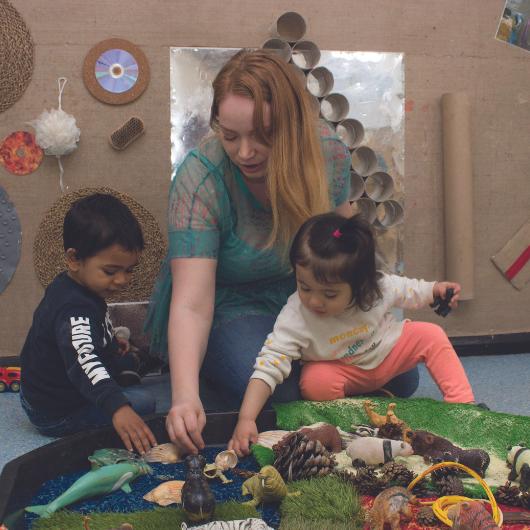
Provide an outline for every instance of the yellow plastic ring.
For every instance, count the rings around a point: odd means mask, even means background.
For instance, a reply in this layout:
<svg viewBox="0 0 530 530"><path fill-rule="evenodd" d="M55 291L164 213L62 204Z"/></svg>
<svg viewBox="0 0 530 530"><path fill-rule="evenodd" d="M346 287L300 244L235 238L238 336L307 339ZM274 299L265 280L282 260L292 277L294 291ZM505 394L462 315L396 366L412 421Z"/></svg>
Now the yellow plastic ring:
<svg viewBox="0 0 530 530"><path fill-rule="evenodd" d="M407 488L410 492L414 486L426 476L432 472L443 467L455 467L461 469L470 475L478 481L485 491L487 495L492 508L492 513L495 523L500 526L502 519L502 513L499 508L491 490L484 480L473 470L462 464L455 462L441 462L430 467L424 471L409 484ZM440 498L432 504L434 514L443 522L450 527L454 526L452 522L448 517L445 508L453 504L460 502L477 500L465 497L457 496L446 496Z"/></svg>

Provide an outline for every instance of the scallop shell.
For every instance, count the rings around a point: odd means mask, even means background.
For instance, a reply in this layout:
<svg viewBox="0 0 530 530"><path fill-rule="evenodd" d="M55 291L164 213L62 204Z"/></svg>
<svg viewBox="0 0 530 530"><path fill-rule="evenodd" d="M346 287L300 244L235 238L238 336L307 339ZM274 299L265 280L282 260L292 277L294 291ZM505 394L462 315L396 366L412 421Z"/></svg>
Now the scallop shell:
<svg viewBox="0 0 530 530"><path fill-rule="evenodd" d="M164 482L143 496L145 500L156 503L162 506L167 506L174 503L182 503L181 499L182 489L185 481L175 480Z"/></svg>
<svg viewBox="0 0 530 530"><path fill-rule="evenodd" d="M292 431L280 430L269 430L271 431L266 431L259 433L258 437L257 444L268 448L270 449L288 434Z"/></svg>
<svg viewBox="0 0 530 530"><path fill-rule="evenodd" d="M179 451L176 446L172 443L165 443L153 447L145 453L144 458L147 462L158 462L166 464L171 463L176 463L182 461L181 455Z"/></svg>
<svg viewBox="0 0 530 530"><path fill-rule="evenodd" d="M215 464L217 468L221 471L225 471L234 468L238 462L238 458L234 450L226 450L221 452L216 456L215 460Z"/></svg>

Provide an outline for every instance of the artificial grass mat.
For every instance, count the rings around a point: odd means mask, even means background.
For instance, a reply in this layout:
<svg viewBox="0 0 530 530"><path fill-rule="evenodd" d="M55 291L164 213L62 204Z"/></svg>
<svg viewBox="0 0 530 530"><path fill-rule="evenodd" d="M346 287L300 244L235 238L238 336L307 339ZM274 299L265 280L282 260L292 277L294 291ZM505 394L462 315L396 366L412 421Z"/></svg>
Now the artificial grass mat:
<svg viewBox="0 0 530 530"><path fill-rule="evenodd" d="M367 398L375 404L374 409L381 415L385 414L388 403L393 402L397 404L395 412L398 417L403 420L414 430L426 430L448 439L458 446L465 448L482 448L498 459L505 461L509 447L520 444L528 446L530 439L530 417L513 415L485 410L474 405L446 403L428 398L408 398L360 397L324 402L299 401L274 405L277 417L277 429L293 430L319 422L331 423L346 431L352 431L352 425L369 424L362 402ZM274 453L269 449L254 445L251 452L261 466L271 464L274 459ZM486 497L485 493L480 484L470 477L464 481L466 494L473 497Z"/></svg>
<svg viewBox="0 0 530 530"><path fill-rule="evenodd" d="M89 530L109 530L109 528L117 528L124 523L130 523L135 529L150 530L155 530L175 528L180 528L181 524L187 521L185 511L181 508L157 508L153 510L126 513L108 512L91 513L88 520ZM40 530L51 530L83 528L84 515L77 512L63 510L53 514L48 518L40 518L33 523L32 528ZM236 501L228 501L228 502L216 505L214 519L225 521L261 517L254 507L242 504Z"/></svg>
<svg viewBox="0 0 530 530"><path fill-rule="evenodd" d="M280 508L281 517L280 524L280 530L303 529L313 528L321 530L325 528L340 528L356 530L363 526L363 518L359 496L354 488L337 477L330 475L323 477L289 483L289 492L299 491L300 495L286 497L283 501Z"/></svg>

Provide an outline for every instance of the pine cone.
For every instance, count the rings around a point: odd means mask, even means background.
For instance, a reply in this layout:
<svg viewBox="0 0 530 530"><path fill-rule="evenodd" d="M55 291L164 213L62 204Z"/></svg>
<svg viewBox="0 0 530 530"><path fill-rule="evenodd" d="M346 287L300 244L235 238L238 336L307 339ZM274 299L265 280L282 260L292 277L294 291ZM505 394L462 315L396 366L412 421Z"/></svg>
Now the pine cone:
<svg viewBox="0 0 530 530"><path fill-rule="evenodd" d="M524 509L529 510L530 510L530 491L525 491L521 493L520 500L520 504Z"/></svg>
<svg viewBox="0 0 530 530"><path fill-rule="evenodd" d="M286 437L280 442L273 447L276 457L273 465L279 472L284 480L291 481L318 476L324 476L330 473L336 465L336 462L333 454L326 450L324 446L318 441L309 440L303 433L295 432Z"/></svg>
<svg viewBox="0 0 530 530"><path fill-rule="evenodd" d="M510 506L520 506L521 504L522 498L520 489L516 486L512 486L511 482L507 481L504 486L498 487L494 495L495 499L500 503Z"/></svg>
<svg viewBox="0 0 530 530"><path fill-rule="evenodd" d="M439 480L443 477L452 476L457 476L459 473L459 468L446 466L433 471L432 470L431 476L434 481ZM440 458L432 459L432 463L435 464L445 461Z"/></svg>
<svg viewBox="0 0 530 530"><path fill-rule="evenodd" d="M415 474L404 465L399 463L393 462L387 462L381 469L384 479L387 483L387 487L392 486L401 486L405 487L415 478Z"/></svg>
<svg viewBox="0 0 530 530"><path fill-rule="evenodd" d="M416 497L421 498L429 498L437 495L433 490L429 488L426 480L422 479L421 481L416 484L412 490L412 492Z"/></svg>
<svg viewBox="0 0 530 530"><path fill-rule="evenodd" d="M403 426L400 424L388 423L384 423L379 429L377 435L379 438L383 438L397 440L403 441Z"/></svg>
<svg viewBox="0 0 530 530"><path fill-rule="evenodd" d="M441 496L451 496L453 495L464 496L464 488L463 483L461 479L453 475L448 476L435 480L435 485L439 491Z"/></svg>
<svg viewBox="0 0 530 530"><path fill-rule="evenodd" d="M418 525L430 527L428 526L440 526L440 521L435 515L433 511L431 506L426 506L419 509L417 513L416 520Z"/></svg>
<svg viewBox="0 0 530 530"><path fill-rule="evenodd" d="M377 495L386 488L386 481L376 475L374 466L368 466L358 469L356 473L345 470L336 471L335 474L341 479L350 484L357 489L360 494L364 495L375 496Z"/></svg>

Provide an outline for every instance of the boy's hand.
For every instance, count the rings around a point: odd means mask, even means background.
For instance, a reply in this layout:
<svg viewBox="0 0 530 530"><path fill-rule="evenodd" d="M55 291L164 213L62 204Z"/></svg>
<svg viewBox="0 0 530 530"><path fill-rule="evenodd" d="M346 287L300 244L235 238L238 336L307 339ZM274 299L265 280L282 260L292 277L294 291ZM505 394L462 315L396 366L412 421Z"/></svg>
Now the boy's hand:
<svg viewBox="0 0 530 530"><path fill-rule="evenodd" d="M130 341L124 338L116 337L116 340L118 344L118 352L120 355L124 355L129 352L130 348Z"/></svg>
<svg viewBox="0 0 530 530"><path fill-rule="evenodd" d="M126 448L131 451L135 448L141 455L157 444L157 442L151 430L139 415L134 411L130 405L124 405L115 412L112 418L113 425L116 431L122 440Z"/></svg>
<svg viewBox="0 0 530 530"><path fill-rule="evenodd" d="M228 449L234 449L239 458L249 454L250 450L249 447L249 443L256 443L258 439L258 432L256 422L252 420L239 419L231 439L228 444Z"/></svg>
<svg viewBox="0 0 530 530"><path fill-rule="evenodd" d="M452 288L454 293L449 303L450 308L456 308L458 304L461 288L460 284L453 282L436 282L433 289L433 296L434 300L438 295L443 301L446 295L447 289Z"/></svg>

